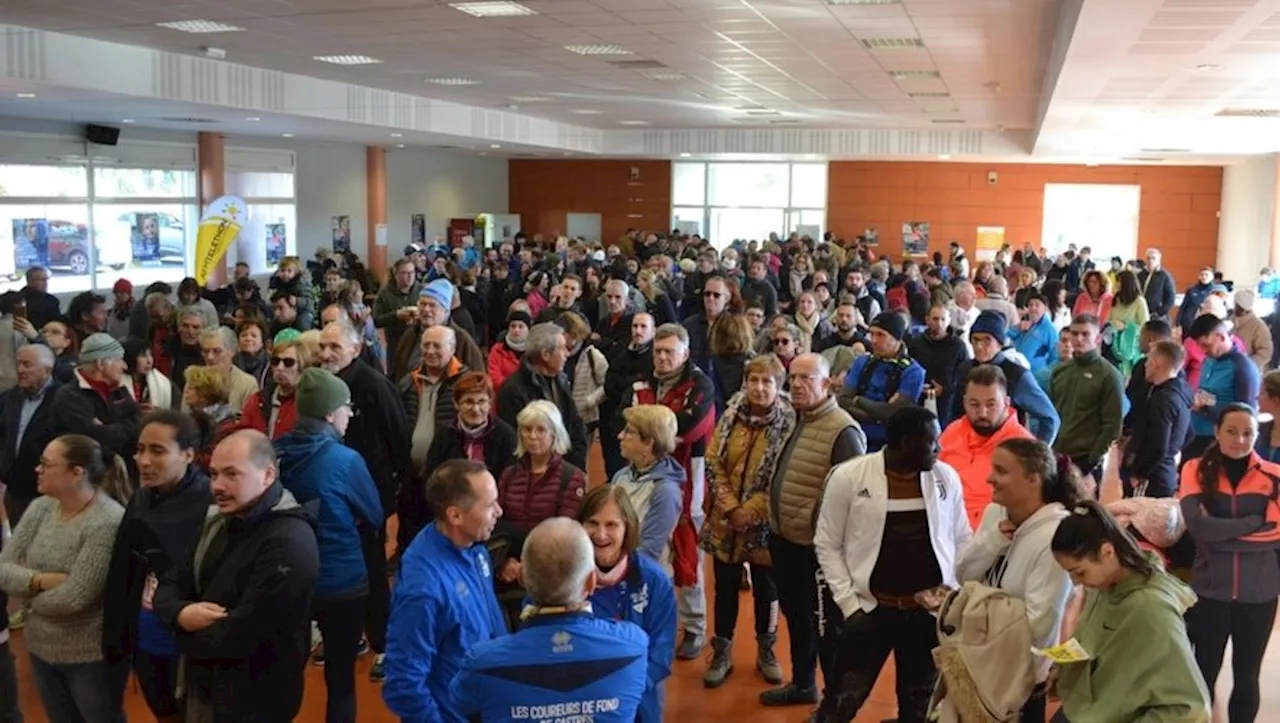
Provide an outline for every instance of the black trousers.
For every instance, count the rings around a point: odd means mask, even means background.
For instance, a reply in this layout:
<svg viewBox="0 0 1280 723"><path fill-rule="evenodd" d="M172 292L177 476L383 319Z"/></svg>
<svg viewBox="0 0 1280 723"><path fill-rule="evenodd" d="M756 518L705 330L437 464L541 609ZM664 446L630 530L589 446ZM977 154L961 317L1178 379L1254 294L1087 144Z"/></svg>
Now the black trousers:
<svg viewBox="0 0 1280 723"><path fill-rule="evenodd" d="M894 654L899 723L925 723L930 699L937 679L937 670L930 651L937 646L936 620L924 609L905 610L881 605L869 613L860 610L827 633L835 647L824 696L818 714L818 723L850 723L868 699L890 653Z"/></svg>
<svg viewBox="0 0 1280 723"><path fill-rule="evenodd" d="M385 524L376 530L362 529L361 540L362 550L367 570L369 591L364 607L365 633L371 649L377 654L381 654L385 651L387 630L389 615L390 593L387 575L386 542L386 529ZM326 661L328 647L326 641Z"/></svg>
<svg viewBox="0 0 1280 723"><path fill-rule="evenodd" d="M713 563L715 592L714 607L714 619L715 636L732 640L737 623L741 592L742 564L723 563L717 559ZM777 627L778 592L771 567L751 564L752 595L754 602L755 632L758 637L776 633Z"/></svg>
<svg viewBox="0 0 1280 723"><path fill-rule="evenodd" d="M311 618L316 621L324 641L325 655L324 677L327 690L325 723L355 723L357 716L355 680L355 665L364 626L365 610L365 595L356 598L335 600L313 600L311 607Z"/></svg>
<svg viewBox="0 0 1280 723"><path fill-rule="evenodd" d="M618 420L618 409L601 407L599 425L601 449L605 467L607 480L611 481L616 473L626 466L626 461L621 457L620 444L618 436L621 431Z"/></svg>
<svg viewBox="0 0 1280 723"><path fill-rule="evenodd" d="M1229 638L1232 645L1233 686L1228 705L1229 723L1253 723L1260 709L1259 675L1264 655L1277 613L1277 600L1264 603L1245 603L1214 600L1201 597L1193 608L1187 612L1188 633L1199 668L1212 696L1225 654L1225 647Z"/></svg>
<svg viewBox="0 0 1280 723"><path fill-rule="evenodd" d="M826 611L821 590L826 590L813 546L795 545L774 535L769 541L779 605L788 625L793 685L806 691L816 686L816 672L819 659L819 638L826 624ZM823 670L829 673L830 669L824 659Z"/></svg>

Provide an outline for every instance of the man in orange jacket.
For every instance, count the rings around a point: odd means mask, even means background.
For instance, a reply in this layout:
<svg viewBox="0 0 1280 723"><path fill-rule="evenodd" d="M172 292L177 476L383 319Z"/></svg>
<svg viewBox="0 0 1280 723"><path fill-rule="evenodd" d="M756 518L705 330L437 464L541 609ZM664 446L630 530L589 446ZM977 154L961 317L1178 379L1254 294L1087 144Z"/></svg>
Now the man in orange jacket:
<svg viewBox="0 0 1280 723"><path fill-rule="evenodd" d="M963 404L965 415L950 424L943 433L939 441L941 449L938 459L955 469L962 481L965 507L971 528L976 529L985 508L992 501L992 490L988 481L991 471L991 458L996 447L1005 440L1019 438L1033 438L1032 434L1019 423L1016 415L1011 413L1006 377L999 367L992 365L978 365L971 370L965 382Z"/></svg>

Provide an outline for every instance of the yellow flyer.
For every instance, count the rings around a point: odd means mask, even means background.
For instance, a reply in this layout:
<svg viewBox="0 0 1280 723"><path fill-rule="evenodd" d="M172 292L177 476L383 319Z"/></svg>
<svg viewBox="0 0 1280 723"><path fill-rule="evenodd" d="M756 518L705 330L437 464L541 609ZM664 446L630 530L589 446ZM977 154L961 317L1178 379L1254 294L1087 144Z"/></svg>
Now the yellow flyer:
<svg viewBox="0 0 1280 723"><path fill-rule="evenodd" d="M1045 649L1031 648L1032 653L1038 656L1044 657L1058 664L1082 662L1093 658L1074 637L1061 644Z"/></svg>

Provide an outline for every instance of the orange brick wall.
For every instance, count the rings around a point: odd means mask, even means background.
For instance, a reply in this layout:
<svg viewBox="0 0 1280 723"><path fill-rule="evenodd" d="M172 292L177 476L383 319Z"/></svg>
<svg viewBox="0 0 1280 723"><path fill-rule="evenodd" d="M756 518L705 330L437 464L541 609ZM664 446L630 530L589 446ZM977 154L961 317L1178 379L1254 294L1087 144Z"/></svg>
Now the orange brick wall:
<svg viewBox="0 0 1280 723"><path fill-rule="evenodd" d="M1223 170L1218 167L1123 166L1090 167L1061 165L871 162L832 162L829 166L827 226L839 236L859 236L867 226L878 228L882 244L893 256L901 256L901 223L913 221L930 222L931 250L945 250L949 241L958 240L972 257L977 226L1004 226L1007 241L1018 248L1026 241L1039 246L1042 230L1043 188L1046 183L1123 184L1140 185L1139 255L1152 245L1163 250L1165 264L1182 288L1193 278L1198 268L1216 263ZM990 171L998 172L998 182L991 186L986 179Z"/></svg>
<svg viewBox="0 0 1280 723"><path fill-rule="evenodd" d="M635 160L532 160L515 159L509 162L509 213L520 214L523 229L531 235L536 232L548 234L565 231L567 213L601 213L602 241L607 245L631 228L646 230L669 230L671 223L671 194L672 170L670 161ZM631 168L639 169L638 180L631 181Z"/></svg>

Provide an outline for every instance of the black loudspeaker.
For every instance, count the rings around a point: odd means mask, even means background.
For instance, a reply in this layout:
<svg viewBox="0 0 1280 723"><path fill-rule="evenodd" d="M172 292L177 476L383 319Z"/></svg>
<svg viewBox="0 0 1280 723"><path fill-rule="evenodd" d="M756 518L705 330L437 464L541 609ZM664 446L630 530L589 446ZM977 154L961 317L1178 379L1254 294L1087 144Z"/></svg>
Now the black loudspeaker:
<svg viewBox="0 0 1280 723"><path fill-rule="evenodd" d="M85 136L88 141L99 145L110 146L116 146L120 135L120 129L112 127L99 125L90 124L86 126Z"/></svg>

